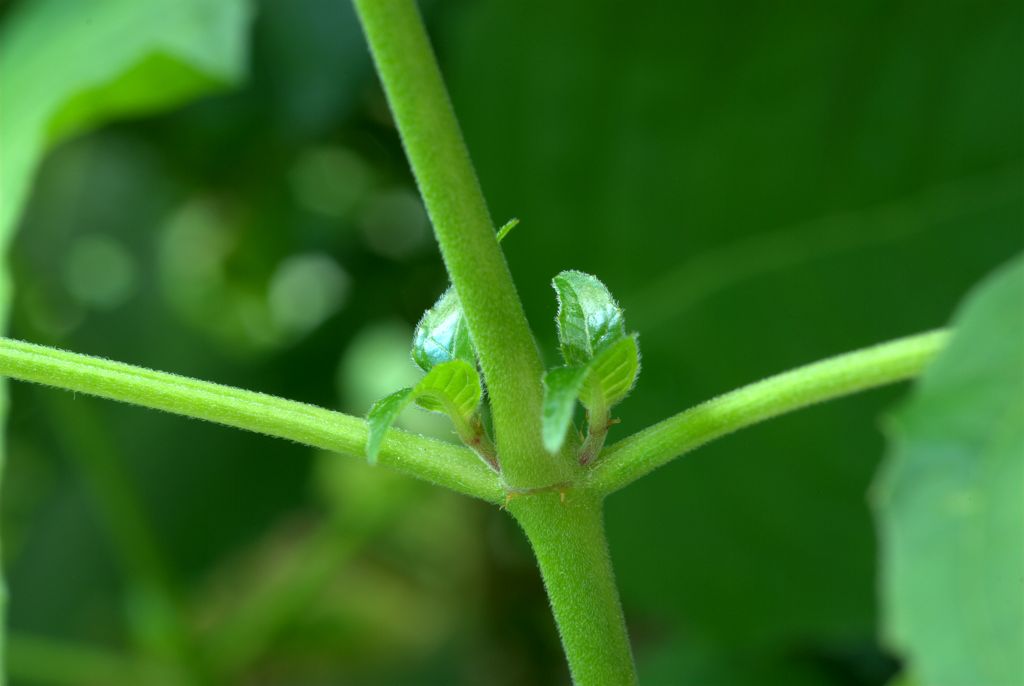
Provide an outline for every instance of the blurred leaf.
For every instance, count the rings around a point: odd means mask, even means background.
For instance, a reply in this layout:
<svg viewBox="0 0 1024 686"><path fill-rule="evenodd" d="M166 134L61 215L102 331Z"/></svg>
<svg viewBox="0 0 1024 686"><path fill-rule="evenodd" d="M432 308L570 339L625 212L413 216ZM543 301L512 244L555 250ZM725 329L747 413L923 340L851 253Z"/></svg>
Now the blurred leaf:
<svg viewBox="0 0 1024 686"><path fill-rule="evenodd" d="M568 429L572 421L576 401L588 373L587 367L560 367L547 371L543 379L544 391L542 426L542 434L545 447L549 452L554 453L561 449Z"/></svg>
<svg viewBox="0 0 1024 686"><path fill-rule="evenodd" d="M625 335L624 323L621 310L605 286L595 276L570 270L561 272L552 282L558 296L559 308L557 317L558 331L563 357L568 365L586 365L600 347Z"/></svg>
<svg viewBox="0 0 1024 686"><path fill-rule="evenodd" d="M893 418L890 454L882 470L875 495L882 542L882 579L885 632L925 685L976 684L1007 686L1024 683L1024 613L1022 581L1024 573L1024 259L1018 259L983 282L967 300L954 322L955 333L949 347L922 376L911 399Z"/></svg>
<svg viewBox="0 0 1024 686"><path fill-rule="evenodd" d="M245 72L249 4L243 0L117 0L68 3L61 0L37 0L20 5L3 27L0 37L0 82L5 92L18 94L5 100L4 116L0 121L0 198L0 236L8 235L28 194L34 170L45 150L56 142L114 117L151 112L239 81Z"/></svg>
<svg viewBox="0 0 1024 686"><path fill-rule="evenodd" d="M454 424L459 435L466 441L475 432L473 419L482 399L482 390L479 376L474 365L461 359L438 364L413 388L400 390L375 403L368 413L367 420L369 426L367 453L370 464L375 463L387 431L404 408L413 401L428 410L447 414Z"/></svg>
<svg viewBox="0 0 1024 686"><path fill-rule="evenodd" d="M244 0L163 0L157 1L115 0L66 3L62 0L36 0L16 6L0 28L0 89L5 94L0 125L0 251L6 252L30 189L36 168L48 147L115 117L154 111L241 80L245 67L249 6ZM0 273L0 330L6 330L11 283L4 269ZM119 284L110 282L102 292L91 292L91 297L106 303L117 299ZM130 280L122 264L121 280ZM6 403L0 399L0 415Z"/></svg>
<svg viewBox="0 0 1024 686"><path fill-rule="evenodd" d="M460 359L475 364L476 355L455 289L450 286L441 296L434 306L426 311L416 327L413 340L412 355L413 359L420 368L428 372L436 365Z"/></svg>

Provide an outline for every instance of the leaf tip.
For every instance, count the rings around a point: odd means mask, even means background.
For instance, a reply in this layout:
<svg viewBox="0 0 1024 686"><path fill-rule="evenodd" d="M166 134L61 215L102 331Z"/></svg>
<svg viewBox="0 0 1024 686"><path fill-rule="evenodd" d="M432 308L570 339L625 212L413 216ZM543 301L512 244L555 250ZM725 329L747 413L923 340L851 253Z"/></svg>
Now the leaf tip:
<svg viewBox="0 0 1024 686"><path fill-rule="evenodd" d="M518 218L512 218L501 227L500 228L497 233L497 239L499 243L515 228L519 225L520 221Z"/></svg>

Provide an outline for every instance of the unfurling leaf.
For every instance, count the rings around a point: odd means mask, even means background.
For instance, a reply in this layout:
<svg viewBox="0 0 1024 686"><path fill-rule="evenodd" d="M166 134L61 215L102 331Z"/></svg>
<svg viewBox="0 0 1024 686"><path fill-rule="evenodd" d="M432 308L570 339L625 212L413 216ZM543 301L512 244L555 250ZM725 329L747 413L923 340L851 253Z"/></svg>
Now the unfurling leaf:
<svg viewBox="0 0 1024 686"><path fill-rule="evenodd" d="M604 285L595 276L572 270L562 272L554 278L553 285L558 296L559 306L557 318L559 339L564 360L568 366L586 365L602 347L626 335L621 309Z"/></svg>
<svg viewBox="0 0 1024 686"><path fill-rule="evenodd" d="M512 218L497 231L497 239L499 243L515 228L516 228L521 221L517 218Z"/></svg>
<svg viewBox="0 0 1024 686"><path fill-rule="evenodd" d="M415 363L423 370L429 372L438 364L459 360L475 363L476 355L455 289L450 286L438 300L434 306L426 311L416 327L413 340L412 357Z"/></svg>
<svg viewBox="0 0 1024 686"><path fill-rule="evenodd" d="M479 407L482 395L480 379L474 365L461 359L437 365L415 386L416 402L426 409L447 414L455 419L470 417Z"/></svg>
<svg viewBox="0 0 1024 686"><path fill-rule="evenodd" d="M424 313L416 327L413 340L412 357L415 363L423 370L429 372L435 365L455 360L463 360L475 364L476 354L456 291L453 286L449 286L434 305ZM499 242L520 223L515 217L500 228L497 235Z"/></svg>
<svg viewBox="0 0 1024 686"><path fill-rule="evenodd" d="M462 440L475 445L480 441L480 426L476 416L482 397L482 390L479 376L474 365L464 360L453 360L436 364L414 387L401 390L378 401L371 408L367 417L368 426L367 453L368 460L372 465L376 461L386 433L402 411L409 403L414 402L427 410L448 414Z"/></svg>
<svg viewBox="0 0 1024 686"><path fill-rule="evenodd" d="M639 353L635 334L623 337L605 346L587 365L576 367L559 367L549 371L544 378L544 395L542 425L542 434L545 447L549 452L554 453L561 449L571 422L577 397L589 411L607 414L608 410L627 396L634 384L639 371Z"/></svg>
<svg viewBox="0 0 1024 686"><path fill-rule="evenodd" d="M368 429L367 450L368 462L375 464L384 438L388 430L411 399L413 388L407 388L398 391L376 402L370 409L367 416Z"/></svg>
<svg viewBox="0 0 1024 686"><path fill-rule="evenodd" d="M559 304L557 319L559 339L565 366L550 371L545 377L542 428L543 443L548 451L554 453L561 449L575 409L576 399L580 400L588 412L588 434L580 453L580 460L583 465L599 455L609 424L609 410L628 395L635 383L639 372L639 352L636 334L626 335L622 311L606 287L596 277L577 271L562 271L553 281Z"/></svg>
<svg viewBox="0 0 1024 686"><path fill-rule="evenodd" d="M626 397L633 388L640 369L639 352L636 333L621 338L599 351L588 367L589 373L585 387L580 395L580 400L586 408L610 408Z"/></svg>
<svg viewBox="0 0 1024 686"><path fill-rule="evenodd" d="M588 370L584 367L558 367L546 373L543 380L544 390L542 425L542 433L544 445L549 452L554 453L561 449L568 429L571 424L576 401L587 375Z"/></svg>

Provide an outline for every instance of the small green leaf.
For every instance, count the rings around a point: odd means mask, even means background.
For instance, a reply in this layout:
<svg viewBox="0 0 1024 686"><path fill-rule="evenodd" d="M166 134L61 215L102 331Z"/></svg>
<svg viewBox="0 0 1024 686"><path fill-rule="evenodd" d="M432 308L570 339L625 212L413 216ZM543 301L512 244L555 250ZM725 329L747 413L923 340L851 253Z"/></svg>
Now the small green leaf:
<svg viewBox="0 0 1024 686"><path fill-rule="evenodd" d="M547 372L543 378L544 392L542 423L542 435L545 448L551 453L556 453L563 445L567 431L571 423L577 399L588 373L587 367L558 367Z"/></svg>
<svg viewBox="0 0 1024 686"><path fill-rule="evenodd" d="M587 408L590 426L585 452L581 454L581 461L593 459L599 452L606 434L610 408L627 396L634 385L639 371L639 352L636 334L626 336L622 311L608 290L596 277L577 271L563 271L552 281L560 303L557 318L559 338L565 366L548 372L544 380L545 392L542 421L542 433L546 449L553 453L562 447L577 399Z"/></svg>
<svg viewBox="0 0 1024 686"><path fill-rule="evenodd" d="M440 297L433 307L427 310L417 325L414 335L412 354L414 362L423 370L429 372L435 365L457 359L475 363L476 352L470 337L457 294L454 288L449 286ZM498 230L497 238L500 243L520 222L514 217Z"/></svg>
<svg viewBox="0 0 1024 686"><path fill-rule="evenodd" d="M586 408L597 407L610 408L626 397L633 388L640 369L639 352L636 333L605 346L595 357L590 364L586 387L579 397Z"/></svg>
<svg viewBox="0 0 1024 686"><path fill-rule="evenodd" d="M367 416L368 430L367 449L367 457L370 464L376 464L381 445L388 430L401 412L413 398L413 388L407 388L396 392L378 401L371 407Z"/></svg>
<svg viewBox="0 0 1024 686"><path fill-rule="evenodd" d="M519 218L512 218L497 231L497 239L500 243L513 229L517 227L520 222Z"/></svg>
<svg viewBox="0 0 1024 686"><path fill-rule="evenodd" d="M905 406L892 419L890 451L873 491L881 544L881 583L885 633L923 684L1024 684L1024 595L1021 590L1024 579L1024 260L1018 259L985 281L968 299L957 316L950 344L924 373Z"/></svg>
<svg viewBox="0 0 1024 686"><path fill-rule="evenodd" d="M480 379L474 365L460 359L438 364L412 388L403 389L376 402L371 408L367 417L369 428L367 443L367 458L372 465L376 462L384 437L403 409L412 401L425 409L448 414L462 440L470 440L475 437L475 423L473 419L481 402L482 390Z"/></svg>
<svg viewBox="0 0 1024 686"><path fill-rule="evenodd" d="M625 335L622 311L606 287L596 277L580 272L571 270L562 272L554 278L553 285L558 296L559 308L557 317L558 333L564 360L568 366L586 365L599 349Z"/></svg>
<svg viewBox="0 0 1024 686"><path fill-rule="evenodd" d="M571 421L577 398L591 411L598 411L604 414L629 394L639 373L639 353L635 333L607 345L586 365L578 367L559 367L549 371L544 378L544 394L542 424L542 434L545 448L553 454L562 448Z"/></svg>
<svg viewBox="0 0 1024 686"><path fill-rule="evenodd" d="M467 421L475 413L480 404L482 393L480 378L474 365L461 359L436 365L415 387L416 403L428 410L449 414L457 424L461 421Z"/></svg>
<svg viewBox="0 0 1024 686"><path fill-rule="evenodd" d="M450 286L442 295L433 307L427 310L416 327L413 340L412 357L415 363L422 369L428 372L439 364L456 360L462 360L475 364L476 355L455 289Z"/></svg>

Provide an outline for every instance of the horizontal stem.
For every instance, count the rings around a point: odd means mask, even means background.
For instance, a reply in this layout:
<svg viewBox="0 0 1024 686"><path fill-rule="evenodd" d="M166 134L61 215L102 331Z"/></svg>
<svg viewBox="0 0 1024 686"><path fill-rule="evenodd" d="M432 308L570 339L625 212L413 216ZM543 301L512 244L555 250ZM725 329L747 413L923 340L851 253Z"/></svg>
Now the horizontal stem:
<svg viewBox="0 0 1024 686"><path fill-rule="evenodd" d="M735 390L680 413L608 447L592 471L589 480L590 487L601 493L614 492L675 458L717 438L776 416L828 400L911 378L917 375L945 345L949 335L947 331L936 331L895 340L800 367Z"/></svg>
<svg viewBox="0 0 1024 686"><path fill-rule="evenodd" d="M358 457L364 456L367 436L366 424L362 419L311 405L254 392L0 337L0 376L43 384L222 424L293 441L316 448ZM496 476L467 448L391 429L380 453L379 463L399 471L493 503L501 503L504 495Z"/></svg>

